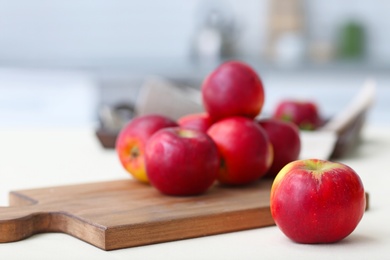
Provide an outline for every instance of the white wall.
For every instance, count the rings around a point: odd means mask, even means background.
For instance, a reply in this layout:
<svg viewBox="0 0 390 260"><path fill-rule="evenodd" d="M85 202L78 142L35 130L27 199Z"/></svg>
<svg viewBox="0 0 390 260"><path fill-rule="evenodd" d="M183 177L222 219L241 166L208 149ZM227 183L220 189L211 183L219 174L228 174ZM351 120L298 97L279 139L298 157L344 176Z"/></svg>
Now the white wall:
<svg viewBox="0 0 390 260"><path fill-rule="evenodd" d="M0 65L71 65L88 66L99 64L125 64L128 60L147 59L187 59L190 51L191 40L206 3L210 4L211 0L206 1L196 0L165 0L161 1L151 0L60 0L0 0ZM337 27L349 16L359 16L368 30L368 50L369 58L376 61L390 61L390 15L390 1L382 0L371 1L365 0L328 1L312 0L307 2L310 36L334 38ZM266 19L268 0L220 0L216 2L229 8L242 30L238 36L238 52L243 55L258 57L264 47L266 36Z"/></svg>
<svg viewBox="0 0 390 260"><path fill-rule="evenodd" d="M187 55L189 37L192 31L193 17L193 12L196 1L183 1L175 0L163 1L145 0L141 1L107 0L69 0L65 1L53 0L16 0L12 1L0 0L0 59L4 62L36 62L49 63L53 62L66 63L92 64L96 62L113 62L130 58L163 58L167 57L180 58Z"/></svg>
<svg viewBox="0 0 390 260"><path fill-rule="evenodd" d="M311 36L329 37L331 39L335 40L339 27L349 19L357 19L363 22L367 36L367 53L369 59L378 63L389 63L390 59L390 48L388 47L390 43L390 18L389 14L390 10L390 1L384 0L375 0L371 1L367 0L343 0L345 1L331 0L324 1L318 0L309 0L308 3L309 27Z"/></svg>

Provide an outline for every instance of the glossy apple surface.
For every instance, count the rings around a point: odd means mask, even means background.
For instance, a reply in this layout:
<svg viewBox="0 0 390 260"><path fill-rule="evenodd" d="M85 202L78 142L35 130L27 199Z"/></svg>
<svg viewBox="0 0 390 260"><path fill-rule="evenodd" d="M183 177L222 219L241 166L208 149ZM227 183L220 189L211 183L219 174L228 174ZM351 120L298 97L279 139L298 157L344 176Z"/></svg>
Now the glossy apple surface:
<svg viewBox="0 0 390 260"><path fill-rule="evenodd" d="M161 129L151 137L147 143L145 155L148 178L153 186L162 193L167 195L180 196L197 195L203 193L215 182L220 162L217 147L211 138L206 134L199 131L184 129L178 127Z"/></svg>
<svg viewBox="0 0 390 260"><path fill-rule="evenodd" d="M270 140L273 147L273 160L272 164L270 168L267 172L266 176L274 178L283 167L290 162L297 160L299 156L301 148L301 143L299 130L297 126L293 123L271 118L272 119L264 119L258 120L259 125L265 130Z"/></svg>
<svg viewBox="0 0 390 260"><path fill-rule="evenodd" d="M283 100L277 104L274 112L272 117L279 119L295 123L300 129L305 130L314 130L318 128L322 123L322 119L320 114L319 109L316 103L310 101L296 100L289 100L285 99L287 100Z"/></svg>
<svg viewBox="0 0 390 260"><path fill-rule="evenodd" d="M209 114L213 121L217 121L223 118L234 116L242 116L252 118L256 117L261 111L264 101L264 91L262 82L256 72L247 64L237 61L231 61L222 64L211 73L204 81L201 88L204 107Z"/></svg>
<svg viewBox="0 0 390 260"><path fill-rule="evenodd" d="M197 130L206 133L210 126L211 126L213 122L209 115L206 113L194 113L196 114L192 114L186 115L178 119L178 125L182 128L194 130Z"/></svg>
<svg viewBox="0 0 390 260"><path fill-rule="evenodd" d="M348 166L340 163L311 159L294 161L286 165L275 178L271 191L271 195L270 202L271 212L276 224L287 237L296 242L312 244L317 243L331 243L339 241L351 234L361 220L365 210L365 193L363 185L360 178L354 170Z"/></svg>
<svg viewBox="0 0 390 260"><path fill-rule="evenodd" d="M177 126L177 123L170 118L160 115L151 114L151 115L140 116L133 119L120 131L116 141L116 151L120 161L125 170L131 174L136 179L143 182L148 183L148 180L146 172L144 154L146 142L155 132L163 128Z"/></svg>
<svg viewBox="0 0 390 260"><path fill-rule="evenodd" d="M217 145L221 159L221 163L218 175L218 181L223 184L234 185L243 185L257 180L265 175L271 164L273 155L272 146L264 130L253 120L243 117L231 117L219 121L215 123L209 128L208 133Z"/></svg>

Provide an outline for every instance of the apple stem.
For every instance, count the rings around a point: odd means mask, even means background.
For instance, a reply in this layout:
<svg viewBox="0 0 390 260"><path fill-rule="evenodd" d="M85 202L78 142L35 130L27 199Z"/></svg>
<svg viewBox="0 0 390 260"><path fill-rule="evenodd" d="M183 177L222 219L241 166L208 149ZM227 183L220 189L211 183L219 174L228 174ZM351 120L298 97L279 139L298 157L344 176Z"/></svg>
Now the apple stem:
<svg viewBox="0 0 390 260"><path fill-rule="evenodd" d="M221 158L220 160L220 164L219 168L225 170L226 168L226 164L225 160Z"/></svg>
<svg viewBox="0 0 390 260"><path fill-rule="evenodd" d="M131 158L136 158L140 155L139 148L135 146L131 148L130 155Z"/></svg>

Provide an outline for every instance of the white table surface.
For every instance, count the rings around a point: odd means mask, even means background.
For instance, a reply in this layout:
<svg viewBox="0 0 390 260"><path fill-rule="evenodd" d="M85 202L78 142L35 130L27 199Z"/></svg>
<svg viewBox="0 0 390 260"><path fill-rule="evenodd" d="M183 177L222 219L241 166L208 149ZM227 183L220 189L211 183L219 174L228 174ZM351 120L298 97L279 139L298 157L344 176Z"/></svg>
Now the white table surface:
<svg viewBox="0 0 390 260"><path fill-rule="evenodd" d="M200 259L345 259L390 259L390 226L388 222L390 218L390 177L389 170L390 148L390 127L373 128L366 127L363 132L363 142L354 155L340 160L356 170L361 177L366 189L370 194L370 207L355 231L347 238L339 243L323 245L304 245L294 243L285 237L276 226L198 238L106 252L91 245L68 235L59 233L39 234L18 242L0 244L0 259ZM103 149L95 138L93 129L84 128L52 129L45 128L21 129L4 129L0 130L0 206L7 206L9 191L13 190L79 183L129 178L119 164L114 151Z"/></svg>

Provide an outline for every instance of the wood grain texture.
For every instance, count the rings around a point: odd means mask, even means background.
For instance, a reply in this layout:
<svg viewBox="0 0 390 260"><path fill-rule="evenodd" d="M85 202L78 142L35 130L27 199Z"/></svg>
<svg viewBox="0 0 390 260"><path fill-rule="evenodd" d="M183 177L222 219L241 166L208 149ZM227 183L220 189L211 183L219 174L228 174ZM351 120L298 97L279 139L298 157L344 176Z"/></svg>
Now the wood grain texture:
<svg viewBox="0 0 390 260"><path fill-rule="evenodd" d="M105 250L110 250L217 234L274 225L269 206L271 180L262 180L252 185L239 188L226 187L215 185L205 194L199 196L183 197L172 197L163 195L150 186L131 180L120 180L115 181L45 188L10 192L10 207L0 207L0 242L9 242L21 240L37 233L50 232L62 232L73 236Z"/></svg>

